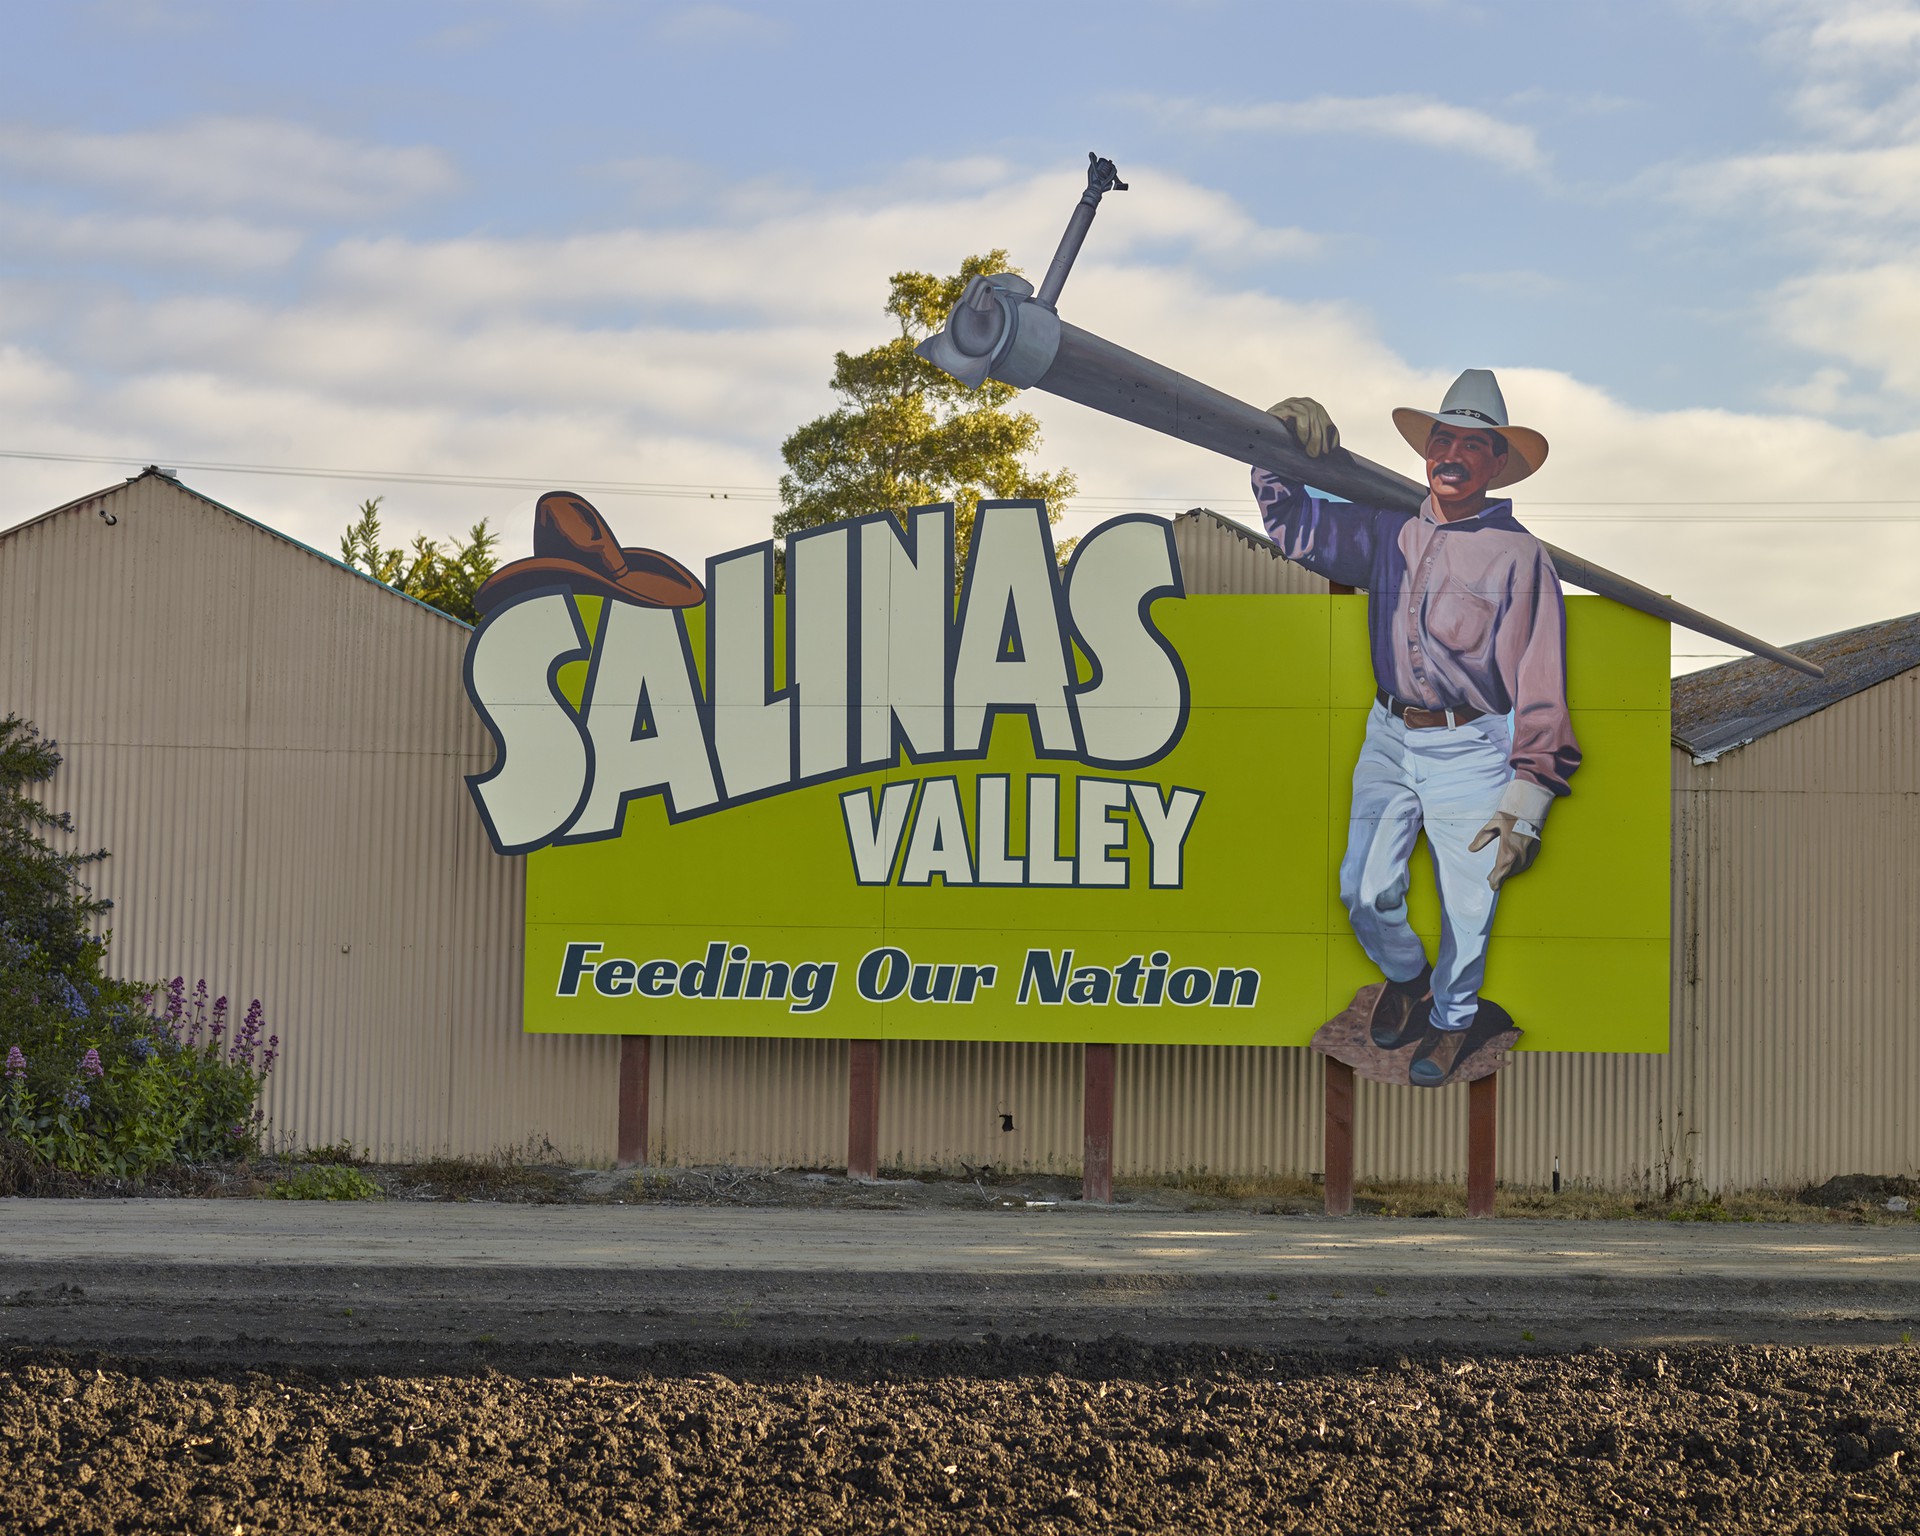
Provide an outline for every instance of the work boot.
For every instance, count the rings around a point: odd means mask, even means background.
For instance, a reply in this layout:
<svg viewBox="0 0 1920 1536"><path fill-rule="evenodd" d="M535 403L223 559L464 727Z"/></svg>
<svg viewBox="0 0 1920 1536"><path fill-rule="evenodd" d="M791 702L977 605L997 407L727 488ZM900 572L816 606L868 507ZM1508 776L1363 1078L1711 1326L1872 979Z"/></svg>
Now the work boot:
<svg viewBox="0 0 1920 1536"><path fill-rule="evenodd" d="M1511 1016L1498 1005L1481 998L1471 1024L1463 1029L1445 1030L1429 1025L1409 1064L1409 1083L1421 1087L1440 1087L1453 1080L1460 1066L1484 1045L1514 1027Z"/></svg>
<svg viewBox="0 0 1920 1536"><path fill-rule="evenodd" d="M1431 967L1427 966L1417 978L1402 982L1388 981L1376 1001L1369 1022L1369 1038L1376 1048L1389 1051L1399 1050L1419 1040L1428 1028L1431 1006Z"/></svg>

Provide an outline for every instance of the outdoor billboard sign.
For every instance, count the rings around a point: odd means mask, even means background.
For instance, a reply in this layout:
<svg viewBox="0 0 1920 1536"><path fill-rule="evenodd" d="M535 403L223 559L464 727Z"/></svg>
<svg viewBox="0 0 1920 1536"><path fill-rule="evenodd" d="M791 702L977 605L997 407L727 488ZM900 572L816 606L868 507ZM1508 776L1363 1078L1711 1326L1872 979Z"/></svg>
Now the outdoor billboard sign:
<svg viewBox="0 0 1920 1536"><path fill-rule="evenodd" d="M1307 1045L1383 981L1340 871L1354 838L1356 772L1380 709L1366 596L1189 595L1169 522L1133 515L1100 524L1060 566L1042 507L983 502L962 560L949 506L832 524L789 540L782 584L770 541L709 559L703 580L660 551L622 547L597 512L576 495L541 498L533 557L502 570L466 654L467 691L498 745L495 763L469 786L497 851L527 857L524 1028L534 1032ZM1557 802L1538 863L1502 889L1482 982L1536 1050L1659 1051L1667 1049L1669 966L1668 626L1603 598L1564 601L1565 710L1580 741L1578 787ZM1396 899L1429 955L1453 946L1427 858L1411 856L1416 823L1397 852L1412 884L1367 893L1383 912ZM1514 719L1437 724L1427 743L1512 740Z"/></svg>

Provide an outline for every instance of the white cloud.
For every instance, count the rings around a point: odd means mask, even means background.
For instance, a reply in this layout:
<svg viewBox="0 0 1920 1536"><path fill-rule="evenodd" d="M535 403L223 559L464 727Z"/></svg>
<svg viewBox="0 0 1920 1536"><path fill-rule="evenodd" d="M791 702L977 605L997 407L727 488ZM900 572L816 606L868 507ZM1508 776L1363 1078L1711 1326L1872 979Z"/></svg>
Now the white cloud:
<svg viewBox="0 0 1920 1536"><path fill-rule="evenodd" d="M1792 409L1832 417L1905 422L1920 388L1920 368L1906 354L1920 316L1920 271L1908 255L1920 230L1920 0L1748 0L1730 7L1761 28L1761 44L1786 79L1786 106L1805 132L1800 142L1761 153L1736 155L1691 166L1662 168L1647 179L1680 204L1736 225L1755 238L1801 254L1808 268L1761 299L1758 319L1783 340L1847 367L1820 366L1805 383L1774 388L1770 396ZM1880 379L1880 397L1858 390L1850 370Z"/></svg>
<svg viewBox="0 0 1920 1536"><path fill-rule="evenodd" d="M226 216L173 217L164 215L108 214L66 214L0 203L0 249L19 259L54 257L126 268L181 267L233 272L281 267L296 254L303 239L298 230L265 226Z"/></svg>
<svg viewBox="0 0 1920 1536"><path fill-rule="evenodd" d="M1675 171L1668 188L1680 199L1722 213L1758 213L1774 222L1777 232L1801 242L1847 248L1865 234L1920 218L1920 197L1913 191L1920 168L1920 2L1899 0L1737 0L1726 7L1758 27L1759 46L1786 80L1784 103L1805 134L1801 141L1762 153L1736 155Z"/></svg>
<svg viewBox="0 0 1920 1536"><path fill-rule="evenodd" d="M77 403L80 395L79 382L71 372L23 347L0 345L0 408L12 413L30 409L67 408Z"/></svg>
<svg viewBox="0 0 1920 1536"><path fill-rule="evenodd" d="M1389 95L1370 97L1317 97L1299 100L1227 105L1188 100L1149 100L1141 103L1178 125L1214 132L1247 132L1274 135L1301 134L1383 138L1486 161L1509 171L1543 173L1548 161L1532 128L1503 120L1483 111L1419 95Z"/></svg>
<svg viewBox="0 0 1920 1536"><path fill-rule="evenodd" d="M69 273L60 288L0 285L0 446L182 460L427 471L485 477L757 487L760 499L597 495L618 530L692 561L766 535L782 436L832 402L825 383L833 352L881 338L886 275L909 265L948 270L967 252L1002 242L1032 271L1044 266L1079 187L1073 177L976 173L972 189L950 201L861 191L777 207L755 220L735 200L704 221L564 239L348 242L332 247L307 285L282 296L237 297L217 284L154 298ZM1913 608L1920 526L1859 520L1828 502L1911 496L1920 479L1920 433L1875 434L1794 412L1638 411L1575 377L1495 359L1511 408L1553 439L1554 456L1518 499L1542 536L1772 639L1795 639ZM1245 262L1297 237L1259 225L1225 195L1147 168L1131 193L1107 201L1061 307L1074 323L1257 405L1299 392L1323 399L1356 450L1407 471L1416 465L1388 422L1392 406L1437 402L1452 373L1413 367L1356 307L1275 299ZM1032 391L1045 438L1040 462L1077 471L1089 505L1205 503L1250 517L1245 471L1224 459ZM188 471L187 482L325 549L363 496L386 494L390 528L446 535L492 515L516 553L528 540L531 491L255 477ZM0 522L14 521L119 477L114 466L51 466L0 459ZM1882 304L1920 302L1889 276ZM1095 514L1070 513L1064 532L1085 532ZM1214 244L1182 239L1205 225Z"/></svg>
<svg viewBox="0 0 1920 1536"><path fill-rule="evenodd" d="M1902 261L1855 270L1822 272L1785 283L1778 293L1773 311L1777 325L1786 337L1811 351L1841 357L1856 366L1876 372L1887 386L1910 399L1920 398L1920 354L1914 343L1920 335L1920 266Z"/></svg>
<svg viewBox="0 0 1920 1536"><path fill-rule="evenodd" d="M1826 248L1854 245L1893 226L1906 226L1920 219L1920 142L1864 149L1814 149L1730 158L1674 172L1673 194L1680 200L1709 211L1749 215L1757 212L1778 222L1782 234Z"/></svg>
<svg viewBox="0 0 1920 1536"><path fill-rule="evenodd" d="M54 182L93 185L151 204L237 209L256 215L263 210L314 217L350 217L412 203L450 190L458 181L451 161L433 147L393 147L342 139L276 119L209 117L163 127L116 133L84 133L22 125L0 125L0 161L22 176Z"/></svg>
<svg viewBox="0 0 1920 1536"><path fill-rule="evenodd" d="M750 202L729 197L722 216L673 228L637 227L555 239L468 238L422 243L397 237L344 240L320 264L328 289L356 303L378 302L398 310L472 314L520 305L546 313L622 301L637 306L694 305L746 310L785 321L865 321L876 327L887 275L904 268L952 271L969 254L999 244L1029 271L1043 271L1085 180L1071 175L1015 178L1002 168L993 184L959 196L878 198L868 189L834 196L811 195L755 214ZM1236 263L1304 258L1320 249L1318 240L1298 230L1263 227L1226 195L1149 168L1135 174L1153 195L1132 200L1110 193L1091 243L1089 262L1108 261L1171 245L1206 258Z"/></svg>
<svg viewBox="0 0 1920 1536"><path fill-rule="evenodd" d="M1920 8L1906 0L1804 0L1785 7L1771 41L1775 53L1803 77L1792 104L1810 128L1829 137L1860 142L1911 137L1920 126Z"/></svg>
<svg viewBox="0 0 1920 1536"><path fill-rule="evenodd" d="M1860 413L1868 407L1854 391L1852 375L1844 368L1828 366L1816 369L1808 378L1796 383L1782 383L1770 387L1766 394L1771 401L1791 412L1831 418Z"/></svg>

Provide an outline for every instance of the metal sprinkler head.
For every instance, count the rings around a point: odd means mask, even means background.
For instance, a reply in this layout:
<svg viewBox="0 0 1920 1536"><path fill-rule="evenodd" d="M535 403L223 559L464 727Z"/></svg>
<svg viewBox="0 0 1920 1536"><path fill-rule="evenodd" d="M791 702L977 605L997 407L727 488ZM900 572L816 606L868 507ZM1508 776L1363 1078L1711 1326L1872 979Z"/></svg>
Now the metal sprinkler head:
<svg viewBox="0 0 1920 1536"><path fill-rule="evenodd" d="M978 388L989 376L1026 388L1044 374L1058 346L1058 326L1054 306L1085 239L1102 196L1109 190L1128 190L1112 161L1089 151L1086 189L1076 204L1038 293L1024 278L1006 273L972 278L941 331L918 345L916 352L971 388Z"/></svg>
<svg viewBox="0 0 1920 1536"><path fill-rule="evenodd" d="M1126 191L1129 185L1120 180L1114 162L1089 151L1088 159L1087 186L1073 212L1045 277L1035 297L1037 302L1050 309L1054 307L1092 222L1102 196L1109 190Z"/></svg>

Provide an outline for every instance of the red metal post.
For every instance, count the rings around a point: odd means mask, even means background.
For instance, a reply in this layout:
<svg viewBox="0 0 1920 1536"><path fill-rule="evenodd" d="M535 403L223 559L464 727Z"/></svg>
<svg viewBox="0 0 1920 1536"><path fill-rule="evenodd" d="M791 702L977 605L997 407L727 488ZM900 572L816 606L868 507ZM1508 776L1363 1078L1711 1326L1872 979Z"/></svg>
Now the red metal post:
<svg viewBox="0 0 1920 1536"><path fill-rule="evenodd" d="M1323 1192L1327 1215L1342 1216L1351 1214L1353 1206L1355 1074L1351 1066L1329 1057L1325 1059L1325 1114ZM1357 589L1347 583L1329 582L1331 595L1353 595Z"/></svg>
<svg viewBox="0 0 1920 1536"><path fill-rule="evenodd" d="M1113 1197L1113 1140L1115 1097L1115 1046L1111 1044L1087 1044L1084 1048L1084 1099L1083 1201L1110 1205Z"/></svg>
<svg viewBox="0 0 1920 1536"><path fill-rule="evenodd" d="M618 1094L616 1164L618 1168L645 1167L648 1161L651 1036L629 1035L621 1037L618 1073Z"/></svg>
<svg viewBox="0 0 1920 1536"><path fill-rule="evenodd" d="M847 1168L849 1177L871 1179L878 1175L878 1098L879 1040L866 1039L849 1041L849 1118Z"/></svg>
<svg viewBox="0 0 1920 1536"><path fill-rule="evenodd" d="M1354 1192L1354 1141L1355 1073L1351 1066L1327 1056L1325 1063L1325 1116L1323 1189L1326 1214L1333 1216L1344 1216L1352 1213Z"/></svg>
<svg viewBox="0 0 1920 1536"><path fill-rule="evenodd" d="M1494 1215L1495 1194L1497 1074L1489 1074L1469 1084L1468 1214L1472 1217L1490 1217Z"/></svg>

